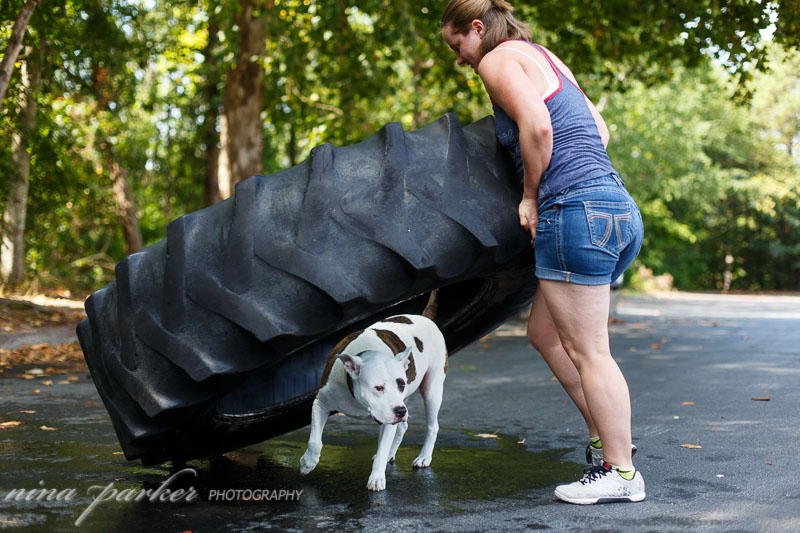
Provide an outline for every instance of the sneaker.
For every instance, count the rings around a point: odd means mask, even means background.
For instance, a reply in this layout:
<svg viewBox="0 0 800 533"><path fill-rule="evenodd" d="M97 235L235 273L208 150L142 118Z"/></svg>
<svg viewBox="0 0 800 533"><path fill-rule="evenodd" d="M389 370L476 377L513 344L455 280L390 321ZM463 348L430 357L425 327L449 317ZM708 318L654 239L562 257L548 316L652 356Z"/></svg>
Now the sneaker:
<svg viewBox="0 0 800 533"><path fill-rule="evenodd" d="M558 486L555 490L555 496L559 499L569 503L585 505L603 503L630 502L639 502L646 498L644 481L640 472L636 471L632 480L627 480L607 464L595 467L582 479L570 484Z"/></svg>
<svg viewBox="0 0 800 533"><path fill-rule="evenodd" d="M593 467L602 466L604 463L604 453L602 447L596 448L591 443L586 446L586 462L590 464L592 468ZM635 455L638 449L636 445L632 443L631 456ZM589 467L584 471L588 474Z"/></svg>

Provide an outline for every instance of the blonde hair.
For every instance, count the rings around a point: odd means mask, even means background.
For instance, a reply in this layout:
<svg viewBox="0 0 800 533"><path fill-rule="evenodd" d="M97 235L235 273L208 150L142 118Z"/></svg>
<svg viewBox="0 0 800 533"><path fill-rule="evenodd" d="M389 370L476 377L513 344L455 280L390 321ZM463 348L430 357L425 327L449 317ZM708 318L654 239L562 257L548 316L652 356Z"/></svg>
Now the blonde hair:
<svg viewBox="0 0 800 533"><path fill-rule="evenodd" d="M449 25L454 33L464 34L470 31L472 21L478 19L482 21L485 27L485 31L479 50L482 56L495 48L501 41L520 39L531 41L531 35L529 25L520 21L513 16L514 8L505 0L450 0L443 13L441 23L442 28Z"/></svg>

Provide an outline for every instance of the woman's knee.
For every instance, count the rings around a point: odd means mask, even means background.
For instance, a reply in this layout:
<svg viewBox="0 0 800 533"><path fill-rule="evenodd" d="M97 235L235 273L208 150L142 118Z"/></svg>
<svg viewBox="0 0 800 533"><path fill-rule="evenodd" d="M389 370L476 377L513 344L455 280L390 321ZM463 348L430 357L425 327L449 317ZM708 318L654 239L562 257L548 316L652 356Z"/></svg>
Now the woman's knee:
<svg viewBox="0 0 800 533"><path fill-rule="evenodd" d="M562 344L568 356L579 371L580 372L583 368L613 360L610 350L594 343L575 343L565 340Z"/></svg>
<svg viewBox="0 0 800 533"><path fill-rule="evenodd" d="M555 349L561 349L561 344L556 331L550 328L538 326L534 323L529 323L527 329L527 338L532 347L544 355Z"/></svg>

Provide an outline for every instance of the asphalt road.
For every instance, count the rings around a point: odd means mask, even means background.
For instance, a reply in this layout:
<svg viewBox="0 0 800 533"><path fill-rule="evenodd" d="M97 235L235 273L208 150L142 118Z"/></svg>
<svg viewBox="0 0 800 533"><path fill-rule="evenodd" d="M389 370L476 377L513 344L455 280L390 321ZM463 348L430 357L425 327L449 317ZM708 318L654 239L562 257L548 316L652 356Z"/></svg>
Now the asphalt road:
<svg viewBox="0 0 800 533"><path fill-rule="evenodd" d="M441 430L431 469L415 472L410 466L424 439L424 413L418 396L410 402L410 426L396 464L387 468L387 491L371 494L365 487L378 437L375 424L333 416L326 429L320 466L303 478L296 470L308 436L308 428L212 460L191 462L183 473L168 466L146 468L123 459L110 423L85 369L46 369L29 380L19 377L32 366L7 370L0 378L0 528L43 531L219 531L223 530L336 531L512 531L534 529L558 531L800 531L800 473L798 469L800 392L800 297L670 294L654 296L620 296L615 307L620 322L611 326L612 349L629 383L633 405L633 437L640 450L634 461L645 477L648 498L642 503L582 507L561 503L553 497L554 485L580 478L586 437L579 415L536 352L528 346L521 323L509 323L490 337L452 356L440 418ZM142 489L159 490L171 489L174 502L124 501ZM62 498L18 500L19 489L54 489ZM120 499L91 505L103 491Z"/></svg>

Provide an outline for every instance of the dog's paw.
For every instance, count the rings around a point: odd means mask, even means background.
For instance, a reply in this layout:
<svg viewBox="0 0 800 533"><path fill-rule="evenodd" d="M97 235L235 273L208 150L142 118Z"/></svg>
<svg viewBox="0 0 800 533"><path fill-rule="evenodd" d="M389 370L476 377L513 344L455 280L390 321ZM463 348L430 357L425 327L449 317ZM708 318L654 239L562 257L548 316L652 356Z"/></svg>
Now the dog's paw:
<svg viewBox="0 0 800 533"><path fill-rule="evenodd" d="M318 463L319 457L314 458L312 453L307 450L302 457L300 463L300 472L303 476L307 474L314 470Z"/></svg>
<svg viewBox="0 0 800 533"><path fill-rule="evenodd" d="M373 473L370 477L367 484L367 488L372 491L380 491L385 490L386 486L386 481L385 474L381 473L377 474Z"/></svg>
<svg viewBox="0 0 800 533"><path fill-rule="evenodd" d="M425 468L430 466L432 460L432 456L423 456L421 455L414 459L411 467L418 468Z"/></svg>

